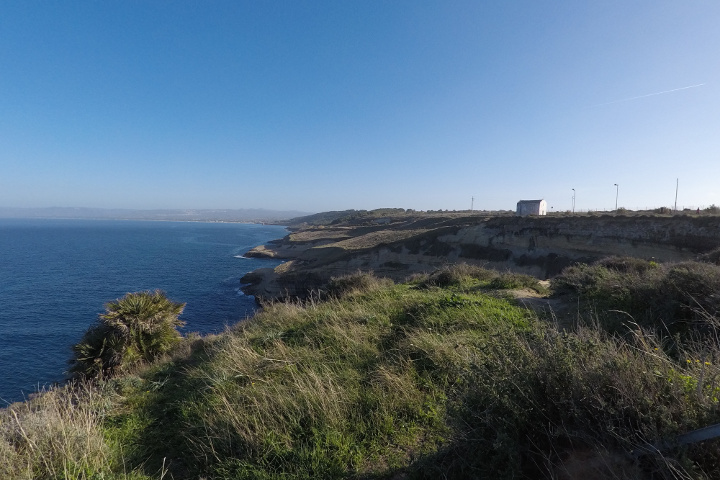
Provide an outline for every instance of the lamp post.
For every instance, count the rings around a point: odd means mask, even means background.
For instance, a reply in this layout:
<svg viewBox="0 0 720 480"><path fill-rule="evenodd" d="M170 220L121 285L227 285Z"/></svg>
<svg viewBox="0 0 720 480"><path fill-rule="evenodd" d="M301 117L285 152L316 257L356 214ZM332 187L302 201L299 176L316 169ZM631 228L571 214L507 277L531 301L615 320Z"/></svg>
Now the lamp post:
<svg viewBox="0 0 720 480"><path fill-rule="evenodd" d="M573 191L572 204L572 209L573 215L575 212L575 203L576 193L574 188L571 190Z"/></svg>
<svg viewBox="0 0 720 480"><path fill-rule="evenodd" d="M615 209L617 212L618 205L618 201L619 185L616 183L613 185L616 186L616 198Z"/></svg>

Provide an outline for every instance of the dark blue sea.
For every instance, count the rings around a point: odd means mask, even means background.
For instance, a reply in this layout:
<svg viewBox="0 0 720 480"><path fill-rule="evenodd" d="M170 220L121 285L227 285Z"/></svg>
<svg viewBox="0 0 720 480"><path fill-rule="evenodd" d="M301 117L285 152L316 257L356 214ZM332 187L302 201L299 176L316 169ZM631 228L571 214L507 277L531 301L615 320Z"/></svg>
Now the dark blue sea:
<svg viewBox="0 0 720 480"><path fill-rule="evenodd" d="M252 314L255 309L254 297L242 295L239 278L251 270L279 265L277 260L243 258L242 254L253 247L286 235L285 227L250 224L222 223L0 219L0 407L22 399L42 386L63 380L71 353L70 347L79 341L84 332L104 310L104 304L121 297L128 292L162 289L172 301L188 303L180 318L187 323L182 331L205 334L220 331Z"/></svg>

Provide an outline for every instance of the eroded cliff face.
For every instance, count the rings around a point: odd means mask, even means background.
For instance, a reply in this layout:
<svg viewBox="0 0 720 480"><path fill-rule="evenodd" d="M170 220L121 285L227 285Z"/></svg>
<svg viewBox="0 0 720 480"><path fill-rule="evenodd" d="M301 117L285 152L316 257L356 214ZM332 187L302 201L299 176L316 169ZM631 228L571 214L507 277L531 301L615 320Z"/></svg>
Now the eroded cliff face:
<svg viewBox="0 0 720 480"><path fill-rule="evenodd" d="M623 217L601 216L597 217L548 217L491 219L483 224L465 227L454 234L440 236L438 240L461 250L460 257L489 261L495 268L506 268L544 278L549 278L559 273L561 269L571 263L586 262L613 255L653 259L664 262L688 260L720 246L720 220L716 217Z"/></svg>
<svg viewBox="0 0 720 480"><path fill-rule="evenodd" d="M509 270L529 274L544 279L557 275L565 266L580 262L589 262L612 255L629 256L666 262L696 259L699 255L720 247L720 216L646 216L484 217L464 216L423 218L413 217L397 217L380 224L348 224L304 229L270 245L254 249L245 255L268 256L292 260L271 271L254 272L243 279L246 293L265 298L284 296L304 296L309 291L319 289L332 277L363 270L372 270L377 275L402 280L414 273L428 272L448 263L464 262L501 270Z"/></svg>

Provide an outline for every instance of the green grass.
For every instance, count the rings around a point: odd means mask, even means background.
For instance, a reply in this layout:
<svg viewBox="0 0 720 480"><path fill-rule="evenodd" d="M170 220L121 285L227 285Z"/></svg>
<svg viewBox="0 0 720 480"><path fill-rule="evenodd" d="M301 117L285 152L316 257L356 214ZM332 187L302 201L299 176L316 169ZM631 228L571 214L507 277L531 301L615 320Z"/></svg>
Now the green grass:
<svg viewBox="0 0 720 480"><path fill-rule="evenodd" d="M1 412L0 421L0 470L2 478L201 478L264 479L357 478L561 478L579 457L586 476L598 461L606 478L712 478L720 458L715 442L636 457L632 450L720 420L720 353L712 338L664 338L653 330L635 330L616 336L595 325L564 331L497 295L490 295L492 287L530 288L528 280L494 274L473 267L457 266L398 285L361 275L336 280L334 294L324 301L271 304L254 317L217 336L185 339L166 357L129 374L82 387L88 390L61 389ZM54 446L38 425L51 426L52 437L67 446ZM53 398L70 409L51 409Z"/></svg>
<svg viewBox="0 0 720 480"><path fill-rule="evenodd" d="M569 268L553 280L553 289L557 292L570 292L576 295L585 309L594 309L605 328L614 331L625 331L628 324L636 324L646 328L665 330L667 334L685 337L717 331L720 312L720 266L708 263L690 262L663 264L637 259L612 257L590 265L580 265Z"/></svg>
<svg viewBox="0 0 720 480"><path fill-rule="evenodd" d="M540 294L549 294L548 288L542 285L538 279L529 275L509 272L502 273L476 266L462 263L441 268L429 275L416 279L414 282L425 288L433 287L448 288L498 290L509 290L528 289Z"/></svg>

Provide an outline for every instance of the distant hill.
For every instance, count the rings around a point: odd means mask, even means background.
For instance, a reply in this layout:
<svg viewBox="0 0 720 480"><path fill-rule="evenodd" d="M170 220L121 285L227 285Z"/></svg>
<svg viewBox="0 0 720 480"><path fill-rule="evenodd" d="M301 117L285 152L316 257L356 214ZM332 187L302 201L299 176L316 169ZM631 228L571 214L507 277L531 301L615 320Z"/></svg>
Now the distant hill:
<svg viewBox="0 0 720 480"><path fill-rule="evenodd" d="M307 216L309 212L295 211L283 211L260 209L209 209L143 210L59 207L37 208L12 208L0 207L0 218L32 218L55 219L112 219L135 220L176 221L213 221L281 223L292 218Z"/></svg>
<svg viewBox="0 0 720 480"><path fill-rule="evenodd" d="M331 211L312 214L290 219L288 226L300 228L301 227L327 225L356 220L361 219L367 220L384 217L392 215L398 216L407 213L415 212L401 208L383 208L369 211L367 210L357 210L353 209L340 211Z"/></svg>

